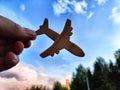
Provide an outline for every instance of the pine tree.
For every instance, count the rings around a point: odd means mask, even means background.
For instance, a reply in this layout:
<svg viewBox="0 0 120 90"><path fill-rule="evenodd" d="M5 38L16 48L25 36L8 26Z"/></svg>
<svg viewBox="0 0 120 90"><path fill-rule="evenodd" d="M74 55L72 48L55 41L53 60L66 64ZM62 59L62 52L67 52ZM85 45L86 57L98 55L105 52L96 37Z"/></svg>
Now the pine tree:
<svg viewBox="0 0 120 90"><path fill-rule="evenodd" d="M54 85L53 90L68 90L68 88L62 86L60 82L58 82L58 81L54 83Z"/></svg>
<svg viewBox="0 0 120 90"><path fill-rule="evenodd" d="M82 65L81 66L80 64L76 70L76 75L74 72L73 76L72 80L73 79L71 83L71 90L87 90L87 85L86 81L87 75L87 70L85 68L84 69Z"/></svg>
<svg viewBox="0 0 120 90"><path fill-rule="evenodd" d="M103 58L99 57L94 65L94 69L93 80L93 86L94 90L116 90L115 86L111 83L113 82L110 82L109 77L109 67L107 63L105 62Z"/></svg>
<svg viewBox="0 0 120 90"><path fill-rule="evenodd" d="M93 76L89 68L87 71L88 77L88 81L90 90L93 90Z"/></svg>
<svg viewBox="0 0 120 90"><path fill-rule="evenodd" d="M113 81L113 83L116 87L117 89L115 90L120 90L120 49L118 49L114 54L116 61L117 62L113 65L112 61L110 64L110 73L109 76L112 83Z"/></svg>

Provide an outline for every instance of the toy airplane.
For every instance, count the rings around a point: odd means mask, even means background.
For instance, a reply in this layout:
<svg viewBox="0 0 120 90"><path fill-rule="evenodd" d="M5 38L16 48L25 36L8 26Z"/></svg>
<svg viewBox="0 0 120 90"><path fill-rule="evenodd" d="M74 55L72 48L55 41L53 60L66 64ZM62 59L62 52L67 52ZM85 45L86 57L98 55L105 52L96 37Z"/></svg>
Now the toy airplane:
<svg viewBox="0 0 120 90"><path fill-rule="evenodd" d="M39 55L43 58L44 58L50 55L50 56L54 56L54 53L58 54L60 52L58 51L64 48L73 54L77 56L83 57L85 55L82 49L73 43L69 40L71 35L72 35L72 32L71 32L73 28L71 26L71 22L68 18L67 20L63 30L61 34L59 34L52 30L48 27L48 19L45 19L43 25L40 26L40 30L39 28L36 32L37 35L45 34L55 42L46 50L42 53Z"/></svg>

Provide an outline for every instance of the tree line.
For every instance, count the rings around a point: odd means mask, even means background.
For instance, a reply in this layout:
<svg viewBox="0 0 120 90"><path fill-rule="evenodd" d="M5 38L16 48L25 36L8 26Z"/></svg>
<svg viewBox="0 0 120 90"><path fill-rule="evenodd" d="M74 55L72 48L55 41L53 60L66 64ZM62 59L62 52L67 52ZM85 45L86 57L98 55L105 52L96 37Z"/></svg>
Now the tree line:
<svg viewBox="0 0 120 90"><path fill-rule="evenodd" d="M109 63L106 63L104 59L105 58L99 57L97 58L94 64L94 68L92 72L89 68L84 68L81 64L76 68L76 72L73 73L72 80L69 86L69 88L62 86L60 82L56 81L53 87L53 90L120 90L120 49L118 50L114 53L115 58L115 62L113 63L110 59ZM39 88L35 89L35 86L34 89L28 89L30 90L50 90L46 88L41 89ZM88 61L89 63L89 60Z"/></svg>

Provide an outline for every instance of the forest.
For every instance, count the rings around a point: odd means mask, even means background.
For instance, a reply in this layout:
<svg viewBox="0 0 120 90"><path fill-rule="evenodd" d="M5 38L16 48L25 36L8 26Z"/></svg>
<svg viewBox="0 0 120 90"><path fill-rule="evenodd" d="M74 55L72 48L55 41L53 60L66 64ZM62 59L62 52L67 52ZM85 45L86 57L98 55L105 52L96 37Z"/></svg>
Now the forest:
<svg viewBox="0 0 120 90"><path fill-rule="evenodd" d="M116 52L115 50L114 56L115 58L115 62L113 63L110 59L109 63L105 62L104 58L102 57L100 57L96 58L96 60L94 64L94 68L92 72L90 69L91 68L84 68L81 64L76 68L76 72L73 72L72 80L69 85L69 87L62 86L62 84L61 83L57 81L54 83L53 90L120 90L120 50L119 48ZM31 88L27 88L26 90L51 90L46 87L48 86L44 86L40 85L41 86L31 86Z"/></svg>

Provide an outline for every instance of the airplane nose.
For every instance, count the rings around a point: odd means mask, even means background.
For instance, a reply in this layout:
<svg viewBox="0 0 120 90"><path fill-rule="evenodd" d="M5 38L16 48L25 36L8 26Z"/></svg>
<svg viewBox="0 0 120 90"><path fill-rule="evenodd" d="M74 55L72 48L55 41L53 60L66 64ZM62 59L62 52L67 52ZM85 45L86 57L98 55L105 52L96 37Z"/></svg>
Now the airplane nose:
<svg viewBox="0 0 120 90"><path fill-rule="evenodd" d="M82 50L81 57L84 57L85 55L85 54Z"/></svg>
<svg viewBox="0 0 120 90"><path fill-rule="evenodd" d="M75 52L77 53L73 53L77 56L82 57L86 56L85 55L85 54L81 48L80 47L78 51Z"/></svg>

